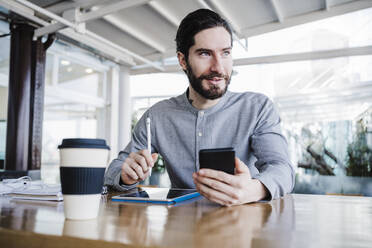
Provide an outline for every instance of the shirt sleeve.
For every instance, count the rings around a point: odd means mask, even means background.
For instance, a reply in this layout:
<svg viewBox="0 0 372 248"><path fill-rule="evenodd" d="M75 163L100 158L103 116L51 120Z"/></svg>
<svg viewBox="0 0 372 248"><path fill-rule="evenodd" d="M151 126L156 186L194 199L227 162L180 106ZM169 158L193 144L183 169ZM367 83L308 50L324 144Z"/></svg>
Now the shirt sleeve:
<svg viewBox="0 0 372 248"><path fill-rule="evenodd" d="M143 149L147 149L147 142L146 123L146 119L149 115L149 111L147 111L138 122L135 127L133 131L131 140L124 150L119 152L118 157L111 162L107 169L105 173L104 181L104 185L111 187L115 190L122 191L128 190L134 188L138 183L130 185L126 185L121 183L121 168L125 160L131 152L136 152ZM152 146L152 151L156 151L153 148ZM153 137L153 129L151 133Z"/></svg>
<svg viewBox="0 0 372 248"><path fill-rule="evenodd" d="M295 178L295 172L289 158L288 145L286 139L282 134L280 125L281 121L279 116L272 102L267 98L262 105L261 109L258 113L258 117L257 124L251 137L251 143L252 149L257 160L255 164L259 172L254 178L260 180L268 190L270 194L267 200L275 199L280 197L287 193L289 193L293 190Z"/></svg>

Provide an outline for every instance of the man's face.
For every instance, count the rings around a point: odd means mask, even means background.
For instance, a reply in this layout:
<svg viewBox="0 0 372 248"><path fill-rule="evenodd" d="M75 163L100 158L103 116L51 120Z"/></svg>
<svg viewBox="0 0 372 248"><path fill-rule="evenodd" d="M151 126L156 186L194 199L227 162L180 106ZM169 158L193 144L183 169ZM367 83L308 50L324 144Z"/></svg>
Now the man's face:
<svg viewBox="0 0 372 248"><path fill-rule="evenodd" d="M213 100L219 98L224 95L230 82L232 72L231 37L225 28L221 27L216 27L201 31L194 36L195 43L189 50L189 55L187 61L181 52L178 55L179 60L182 67L186 72L192 88L204 98Z"/></svg>

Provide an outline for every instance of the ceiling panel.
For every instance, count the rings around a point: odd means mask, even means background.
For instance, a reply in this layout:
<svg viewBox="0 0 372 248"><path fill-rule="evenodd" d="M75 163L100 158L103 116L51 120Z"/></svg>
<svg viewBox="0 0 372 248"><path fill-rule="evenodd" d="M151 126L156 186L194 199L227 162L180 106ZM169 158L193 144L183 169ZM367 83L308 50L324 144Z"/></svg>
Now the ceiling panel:
<svg viewBox="0 0 372 248"><path fill-rule="evenodd" d="M284 17L290 17L308 13L316 11L316 10L325 9L325 0L312 0L308 1L288 0L277 0L278 3L282 11Z"/></svg>
<svg viewBox="0 0 372 248"><path fill-rule="evenodd" d="M87 23L87 29L92 31L103 37L110 37L111 41L129 50L141 55L146 54L151 54L155 52L155 50L134 38L130 35L126 33L104 20L99 19L99 20L92 21Z"/></svg>
<svg viewBox="0 0 372 248"><path fill-rule="evenodd" d="M335 6L342 4L353 2L355 0L327 0L327 2L330 7Z"/></svg>
<svg viewBox="0 0 372 248"><path fill-rule="evenodd" d="M174 46L174 42L173 41L175 37L175 33L177 29L163 17L149 6L145 5L146 6L141 6L122 10L122 11L115 13L113 16L117 17L126 24L132 27L137 31L145 34L157 43L166 48L170 48Z"/></svg>
<svg viewBox="0 0 372 248"><path fill-rule="evenodd" d="M157 2L162 5L173 15L179 20L179 22L189 13L197 9L202 8L202 4L201 6L197 1L193 0L183 1L185 0L158 0L154 2Z"/></svg>
<svg viewBox="0 0 372 248"><path fill-rule="evenodd" d="M259 0L251 0L247 1L243 0L236 0L228 1L216 0L213 2L218 2L219 5L222 6L225 11L231 16L233 20L235 20L240 29L252 27L262 24L275 21L277 20L276 16L272 7L270 1L266 0L265 1Z"/></svg>

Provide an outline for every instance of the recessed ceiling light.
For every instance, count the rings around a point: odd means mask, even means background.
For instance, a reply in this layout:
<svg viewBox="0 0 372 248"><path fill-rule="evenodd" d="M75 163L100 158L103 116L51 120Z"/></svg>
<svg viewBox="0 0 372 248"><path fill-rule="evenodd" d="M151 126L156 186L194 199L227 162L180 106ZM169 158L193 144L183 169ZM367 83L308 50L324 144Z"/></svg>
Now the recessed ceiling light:
<svg viewBox="0 0 372 248"><path fill-rule="evenodd" d="M92 73L94 71L92 70L94 69L89 68L85 69L85 72L88 73Z"/></svg>
<svg viewBox="0 0 372 248"><path fill-rule="evenodd" d="M66 60L61 60L61 64L65 66L70 65L70 61Z"/></svg>

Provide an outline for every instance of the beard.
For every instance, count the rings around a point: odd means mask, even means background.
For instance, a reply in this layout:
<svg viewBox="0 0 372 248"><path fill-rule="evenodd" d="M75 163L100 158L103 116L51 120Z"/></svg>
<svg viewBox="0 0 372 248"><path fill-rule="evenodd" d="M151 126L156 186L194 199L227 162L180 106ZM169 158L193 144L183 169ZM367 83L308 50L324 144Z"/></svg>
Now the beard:
<svg viewBox="0 0 372 248"><path fill-rule="evenodd" d="M214 72L212 72L208 74L203 74L197 78L193 72L191 67L188 62L186 62L187 68L186 74L192 87L198 94L207 99L212 100L217 99L221 97L226 93L231 80L231 76ZM215 77L222 78L225 80L225 87L221 89L218 85L214 85L210 84L208 88L204 88L202 82L202 80L211 80Z"/></svg>

